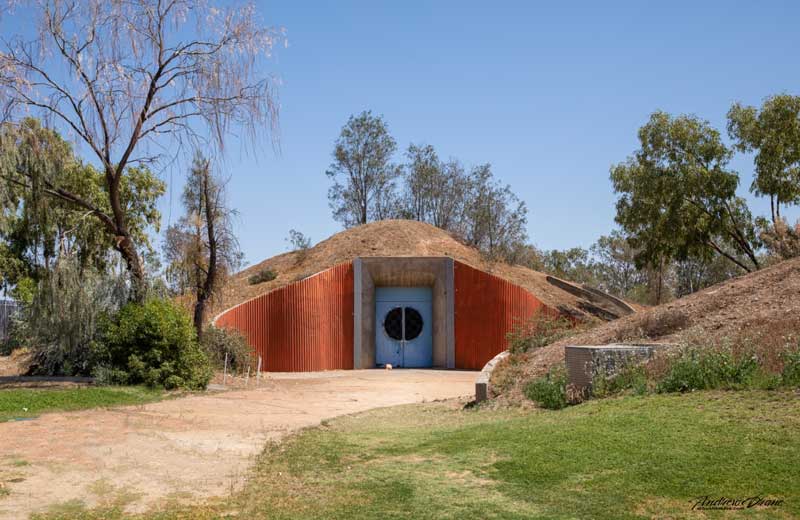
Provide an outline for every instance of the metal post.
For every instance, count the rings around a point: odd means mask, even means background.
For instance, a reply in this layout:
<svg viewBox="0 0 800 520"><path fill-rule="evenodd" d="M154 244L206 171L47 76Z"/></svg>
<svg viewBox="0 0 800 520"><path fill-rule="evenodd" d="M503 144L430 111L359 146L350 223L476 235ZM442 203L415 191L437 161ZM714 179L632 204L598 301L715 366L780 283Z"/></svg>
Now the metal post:
<svg viewBox="0 0 800 520"><path fill-rule="evenodd" d="M257 369L256 380L256 385L258 388L260 381L260 375L262 363L262 358L259 354L258 359Z"/></svg>
<svg viewBox="0 0 800 520"><path fill-rule="evenodd" d="M226 383L227 374L228 356L228 355L227 351L225 354L224 365L223 384L224 387Z"/></svg>
<svg viewBox="0 0 800 520"><path fill-rule="evenodd" d="M247 387L249 383L249 379L250 373L251 368L249 364L248 364L246 376L245 381L245 386Z"/></svg>

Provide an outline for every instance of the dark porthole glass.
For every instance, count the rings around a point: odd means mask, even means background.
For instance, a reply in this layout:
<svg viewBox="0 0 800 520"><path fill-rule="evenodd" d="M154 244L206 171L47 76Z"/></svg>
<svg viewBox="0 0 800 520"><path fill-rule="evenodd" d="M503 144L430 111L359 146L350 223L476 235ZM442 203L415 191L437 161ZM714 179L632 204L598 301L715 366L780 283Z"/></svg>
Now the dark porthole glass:
<svg viewBox="0 0 800 520"><path fill-rule="evenodd" d="M416 309L409 307L405 307L405 340L413 340L421 334L424 323L421 314Z"/></svg>
<svg viewBox="0 0 800 520"><path fill-rule="evenodd" d="M398 307L388 311L384 320L384 328L387 335L394 340L402 340L402 308Z"/></svg>

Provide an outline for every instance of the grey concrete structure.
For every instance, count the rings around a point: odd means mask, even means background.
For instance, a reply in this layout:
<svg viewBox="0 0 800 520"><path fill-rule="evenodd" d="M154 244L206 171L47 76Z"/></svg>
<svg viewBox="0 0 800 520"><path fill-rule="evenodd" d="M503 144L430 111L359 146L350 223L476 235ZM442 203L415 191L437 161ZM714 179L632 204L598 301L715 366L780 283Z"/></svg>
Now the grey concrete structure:
<svg viewBox="0 0 800 520"><path fill-rule="evenodd" d="M648 359L659 349L669 346L664 344L612 344L597 346L565 346L565 362L567 370L568 382L578 391L582 393L590 392L593 379L599 376L609 376L613 375L626 366L638 363Z"/></svg>
<svg viewBox="0 0 800 520"><path fill-rule="evenodd" d="M440 368L455 368L454 307L454 264L452 258L442 257L362 257L354 259L354 368L373 368L375 364L375 288L380 286L393 287L432 287L433 321L432 325L433 343L433 366Z"/></svg>
<svg viewBox="0 0 800 520"><path fill-rule="evenodd" d="M475 402L479 403L486 400L490 397L491 389L491 376L498 363L510 355L509 351L503 351L490 360L483 368L476 380L475 387Z"/></svg>

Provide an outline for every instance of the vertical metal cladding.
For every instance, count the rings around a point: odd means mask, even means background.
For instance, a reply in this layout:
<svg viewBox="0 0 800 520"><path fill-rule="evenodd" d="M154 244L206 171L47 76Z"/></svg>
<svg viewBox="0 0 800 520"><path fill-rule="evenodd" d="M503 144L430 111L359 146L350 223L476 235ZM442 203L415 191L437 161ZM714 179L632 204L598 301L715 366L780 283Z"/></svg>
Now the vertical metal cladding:
<svg viewBox="0 0 800 520"><path fill-rule="evenodd" d="M262 356L262 370L295 372L353 368L353 344L354 340L353 321L354 297L352 261L334 267L308 278L275 290L245 302L222 313L216 320L216 326L236 329L243 333L257 354Z"/></svg>
<svg viewBox="0 0 800 520"><path fill-rule="evenodd" d="M455 314L454 318L455 332L455 368L479 370L496 355L507 348L506 334L511 331L515 323L528 318L537 312L555 312L526 290L503 279L456 261L454 265Z"/></svg>

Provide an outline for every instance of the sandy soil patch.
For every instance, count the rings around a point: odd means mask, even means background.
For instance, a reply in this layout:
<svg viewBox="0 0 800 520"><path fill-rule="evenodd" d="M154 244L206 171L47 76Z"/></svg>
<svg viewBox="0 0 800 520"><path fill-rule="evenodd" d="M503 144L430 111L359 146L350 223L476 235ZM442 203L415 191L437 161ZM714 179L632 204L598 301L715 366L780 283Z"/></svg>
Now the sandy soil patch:
<svg viewBox="0 0 800 520"><path fill-rule="evenodd" d="M255 455L259 453L267 440L279 438L298 429L319 424L322 420L378 407L466 396L473 393L476 372L424 370L359 370L298 374L268 374L257 389L218 392L132 407L47 414L30 421L0 423L0 480L4 481L4 492L0 494L0 518L21 518L64 502L78 500L93 506L124 497L128 511L144 511L168 499L184 501L225 494L238 487L246 476Z"/></svg>

